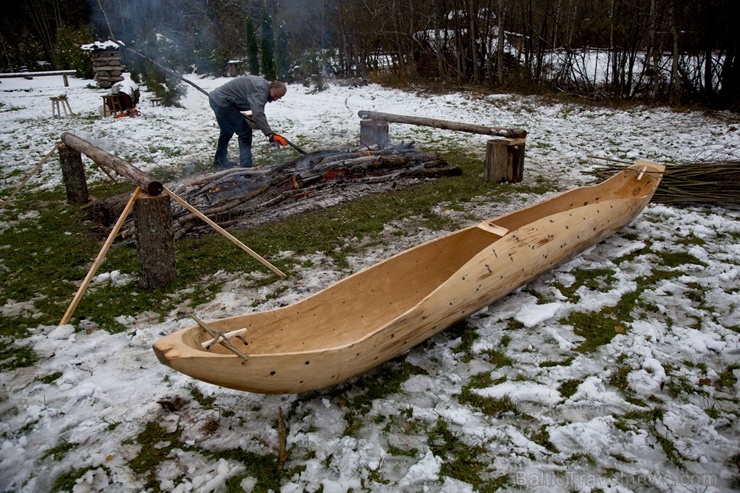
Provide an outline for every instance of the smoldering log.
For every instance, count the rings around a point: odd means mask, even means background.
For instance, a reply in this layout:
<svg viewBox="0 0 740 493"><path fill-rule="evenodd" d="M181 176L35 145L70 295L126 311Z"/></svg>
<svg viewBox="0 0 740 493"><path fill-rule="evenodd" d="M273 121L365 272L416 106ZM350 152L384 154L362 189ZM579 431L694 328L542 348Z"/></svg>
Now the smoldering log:
<svg viewBox="0 0 740 493"><path fill-rule="evenodd" d="M380 150L339 151L333 150L315 152L286 162L261 168L236 168L220 172L195 175L165 185L222 227L246 228L289 217L298 213L325 207L364 196L410 185L419 181L462 174L459 166L451 165L435 152L421 152L413 148L413 144L403 144ZM173 204L173 227L176 238L206 231L201 221L191 213ZM127 200L126 194L89 203L87 212L106 224ZM123 234L130 238L134 228L130 224Z"/></svg>

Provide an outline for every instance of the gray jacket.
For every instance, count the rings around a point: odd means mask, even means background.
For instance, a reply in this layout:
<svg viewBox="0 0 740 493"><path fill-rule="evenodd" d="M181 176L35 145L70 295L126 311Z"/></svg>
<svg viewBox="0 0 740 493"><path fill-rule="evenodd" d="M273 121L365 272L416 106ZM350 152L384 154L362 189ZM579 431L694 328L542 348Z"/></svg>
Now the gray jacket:
<svg viewBox="0 0 740 493"><path fill-rule="evenodd" d="M268 103L270 82L261 77L257 76L248 75L238 77L210 92L211 99L218 105L223 107L234 106L240 111L252 110L252 118L259 129L267 136L273 133L267 120L264 110L267 101Z"/></svg>

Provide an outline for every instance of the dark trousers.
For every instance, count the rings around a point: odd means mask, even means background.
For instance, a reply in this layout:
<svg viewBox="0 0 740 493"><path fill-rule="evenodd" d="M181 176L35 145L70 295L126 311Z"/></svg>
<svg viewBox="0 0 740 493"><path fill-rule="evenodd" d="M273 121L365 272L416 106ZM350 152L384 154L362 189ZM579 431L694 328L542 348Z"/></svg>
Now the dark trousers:
<svg viewBox="0 0 740 493"><path fill-rule="evenodd" d="M252 129L244 117L235 106L222 107L210 99L210 105L215 114L220 130L217 148L214 160L214 167L228 167L227 155L228 149L228 144L235 132L238 137L240 156L239 163L241 167L252 167Z"/></svg>

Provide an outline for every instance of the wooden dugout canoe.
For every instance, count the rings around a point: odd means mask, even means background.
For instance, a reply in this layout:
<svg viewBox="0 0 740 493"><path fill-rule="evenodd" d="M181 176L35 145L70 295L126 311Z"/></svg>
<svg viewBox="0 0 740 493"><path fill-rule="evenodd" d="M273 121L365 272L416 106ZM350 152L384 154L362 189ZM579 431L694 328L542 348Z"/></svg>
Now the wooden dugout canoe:
<svg viewBox="0 0 740 493"><path fill-rule="evenodd" d="M206 351L201 344L213 337L198 325L177 331L157 341L153 348L160 362L192 377L220 386L257 393L296 393L329 387L361 374L398 355L509 293L544 272L603 240L633 220L649 202L661 179L664 165L638 161L598 185L578 188L509 214L471 226L446 236L426 242L358 272L317 293L286 307L211 321L207 325L215 331L227 332L247 328L243 341L232 337L231 342L246 360L217 343Z"/></svg>

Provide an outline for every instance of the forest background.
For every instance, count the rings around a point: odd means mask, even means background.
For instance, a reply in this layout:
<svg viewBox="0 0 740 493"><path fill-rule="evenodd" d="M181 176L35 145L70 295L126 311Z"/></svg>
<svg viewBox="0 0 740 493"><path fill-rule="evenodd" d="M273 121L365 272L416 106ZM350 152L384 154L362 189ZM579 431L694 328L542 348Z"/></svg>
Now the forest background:
<svg viewBox="0 0 740 493"><path fill-rule="evenodd" d="M131 48L181 73L224 76L229 61L239 61L244 72L281 80L314 84L320 91L327 77L363 79L396 84L424 84L443 88L478 87L482 90L565 93L604 101L627 100L677 105L696 104L718 109L740 110L740 37L735 26L740 16L740 3L735 0L230 0L29 0L4 6L0 28L1 72L76 69L79 76L92 78L92 62L79 46L114 36ZM149 84L168 75L126 51L128 69ZM170 90L176 91L177 81L170 81Z"/></svg>

